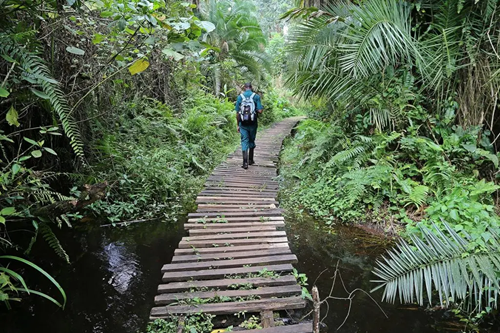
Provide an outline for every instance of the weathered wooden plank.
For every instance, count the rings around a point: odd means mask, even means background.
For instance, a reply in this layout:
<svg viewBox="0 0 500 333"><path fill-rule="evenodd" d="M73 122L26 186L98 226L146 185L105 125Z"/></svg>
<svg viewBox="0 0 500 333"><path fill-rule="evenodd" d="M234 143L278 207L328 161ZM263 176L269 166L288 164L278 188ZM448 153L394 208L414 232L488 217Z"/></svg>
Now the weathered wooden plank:
<svg viewBox="0 0 500 333"><path fill-rule="evenodd" d="M237 268L219 269L206 270L196 271L197 270L174 272L167 272L163 274L162 280L163 282L186 281L192 279L204 280L209 279L219 279L224 278L229 275L253 273L257 273L265 269L269 271L282 272L289 272L293 270L292 264L281 264L279 265L273 265L257 266Z"/></svg>
<svg viewBox="0 0 500 333"><path fill-rule="evenodd" d="M155 305L165 305L195 298L204 299L209 299L217 297L240 297L257 296L263 298L297 296L301 294L301 287L298 285L287 285L289 286L268 287L264 287L256 289L240 290L209 291L195 291L182 293L160 294L154 298Z"/></svg>
<svg viewBox="0 0 500 333"><path fill-rule="evenodd" d="M192 231L196 230L209 231L215 231L218 229L232 228L235 229L248 228L262 226L267 226L275 228L278 227L284 227L284 221L263 221L261 222L240 222L218 223L185 223L184 228Z"/></svg>
<svg viewBox="0 0 500 333"><path fill-rule="evenodd" d="M219 196L223 197L242 198L274 198L278 195L277 194L276 192L265 193L266 192L254 191L250 192L250 191L245 192L239 191L241 192L231 191L219 190L215 189L211 188L213 189L208 189L201 192L199 193L202 195Z"/></svg>
<svg viewBox="0 0 500 333"><path fill-rule="evenodd" d="M275 205L272 206L274 207L266 206L246 205L248 206L234 206L214 208L210 207L199 207L197 210L198 213L203 213L205 212L210 213L214 212L215 213L222 212L226 213L251 212L256 212L276 209Z"/></svg>
<svg viewBox="0 0 500 333"><path fill-rule="evenodd" d="M269 210L257 211L253 211L231 212L222 211L218 212L189 213L188 216L190 218L201 218L208 217L206 218L215 217L249 217L272 216L281 216L282 210L280 209L267 209Z"/></svg>
<svg viewBox="0 0 500 333"><path fill-rule="evenodd" d="M234 222L249 222L256 221L260 222L277 221L284 221L284 216L276 216L262 217L264 218L258 217L227 217L207 217L189 218L187 222L189 223L212 224L228 224Z"/></svg>
<svg viewBox="0 0 500 333"><path fill-rule="evenodd" d="M210 234L229 233L256 232L271 231L276 231L276 225L265 225L264 226L262 222L260 225L254 226L248 226L244 228L239 227L235 228L228 224L225 228L209 228L195 229L189 230L190 238L191 236L208 235Z"/></svg>
<svg viewBox="0 0 500 333"><path fill-rule="evenodd" d="M238 251L219 253L215 253L191 255L175 255L172 259L172 263L193 262L205 261L210 260L219 260L233 258L246 258L266 256L272 255L285 254L291 253L290 247L284 247L280 248L274 248L265 250L245 251Z"/></svg>
<svg viewBox="0 0 500 333"><path fill-rule="evenodd" d="M258 209L275 209L277 208L276 204L272 203L263 203L251 202L235 204L218 202L219 203L205 203L201 204L201 203L196 206L198 211L205 209L217 209L221 211L233 211L237 210Z"/></svg>
<svg viewBox="0 0 500 333"><path fill-rule="evenodd" d="M173 282L165 284L160 284L158 288L158 293L170 293L195 290L202 288L211 288L225 290L231 286L244 285L250 285L255 288L259 287L292 285L297 283L295 277L292 275L286 275L275 278L264 278L260 277L256 278L223 279L181 282Z"/></svg>
<svg viewBox="0 0 500 333"><path fill-rule="evenodd" d="M312 323L299 323L299 324L280 326L273 327L261 329L249 330L245 330L245 332L250 333L248 332L261 333L311 333L313 332Z"/></svg>
<svg viewBox="0 0 500 333"><path fill-rule="evenodd" d="M178 247L182 249L185 248L190 248L194 247L198 249L202 247L230 247L234 245L254 245L259 244L282 243L288 243L287 237L269 237L267 238L260 238L238 239L227 239L219 240L221 239L213 240L191 240L189 241L183 240L180 242Z"/></svg>
<svg viewBox="0 0 500 333"><path fill-rule="evenodd" d="M240 267L250 265L266 265L291 264L297 262L297 257L293 254L279 254L281 255L276 255L239 259L229 259L206 261L198 262L182 263L164 264L161 270L162 273L171 272L191 270L198 270L220 268Z"/></svg>
<svg viewBox="0 0 500 333"><path fill-rule="evenodd" d="M228 197L208 196L198 196L195 203L217 202L231 203L238 204L245 204L251 202L257 202L272 203L277 204L278 202L273 198L240 198Z"/></svg>
<svg viewBox="0 0 500 333"><path fill-rule="evenodd" d="M206 247L192 248L194 247L186 248L180 248L176 249L174 253L176 255L191 254L195 254L202 253L200 254L211 253L224 253L236 251L244 251L261 250L265 250L275 248L289 248L288 243L271 243L267 244L242 245L240 245L225 247L227 246L217 247Z"/></svg>
<svg viewBox="0 0 500 333"><path fill-rule="evenodd" d="M153 319L166 317L172 314L189 314L202 312L217 315L228 314L232 314L244 311L248 313L254 313L269 310L274 310L276 311L301 308L305 307L306 303L301 297L289 297L287 298L274 298L258 300L238 302L217 303L207 304L201 304L194 306L164 306L152 308L150 318Z"/></svg>
<svg viewBox="0 0 500 333"><path fill-rule="evenodd" d="M224 240L228 239L249 238L256 238L277 237L281 237L286 236L286 231L264 231L262 232L242 232L238 233L212 234L205 235L184 237L182 240L184 240L187 242L203 240Z"/></svg>

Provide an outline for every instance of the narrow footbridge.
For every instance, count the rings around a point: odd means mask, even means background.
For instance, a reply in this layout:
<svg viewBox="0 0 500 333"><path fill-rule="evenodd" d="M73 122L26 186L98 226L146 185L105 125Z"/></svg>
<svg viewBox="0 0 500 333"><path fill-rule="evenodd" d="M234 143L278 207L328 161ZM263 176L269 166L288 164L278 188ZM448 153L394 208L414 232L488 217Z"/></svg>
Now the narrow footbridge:
<svg viewBox="0 0 500 333"><path fill-rule="evenodd" d="M283 141L297 122L298 118L289 118L258 134L254 165L245 170L241 168L242 161L240 149L231 155L227 160L214 170L197 198L198 210L190 214L184 226L190 235L181 240L170 264L165 264L162 269L163 277L149 319L166 318L170 315L183 315L202 312L217 315L231 315L244 312L247 318L252 314L260 314L264 328L260 333L303 333L312 332L312 323L304 323L274 327L273 312L285 310L304 308L306 304L301 295L301 289L292 273L292 264L297 262L296 256L291 253L285 231L279 230L284 227L284 218L277 202L278 183L275 179L279 152Z"/></svg>

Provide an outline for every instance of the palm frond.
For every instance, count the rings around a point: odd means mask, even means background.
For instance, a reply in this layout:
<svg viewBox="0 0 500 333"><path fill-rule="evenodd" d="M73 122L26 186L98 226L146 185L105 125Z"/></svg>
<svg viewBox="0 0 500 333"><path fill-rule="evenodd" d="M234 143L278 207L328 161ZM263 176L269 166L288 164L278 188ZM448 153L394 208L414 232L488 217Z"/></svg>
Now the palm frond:
<svg viewBox="0 0 500 333"><path fill-rule="evenodd" d="M486 243L486 248L480 251L468 251L471 239L461 238L447 223L443 223L446 233L435 225L432 230L421 227L422 238L412 235L410 236L413 246L402 240L381 259L377 261L377 266L372 272L380 279L371 281L379 285L371 291L384 288L383 299L393 304L398 297L401 303L410 303L417 302L422 306L426 296L428 304L433 304L433 297L437 294L441 306L446 307L452 304L456 305L463 302L470 308L480 311L486 307L497 308L500 288L498 277L500 270L500 239L494 231L490 230L491 237Z"/></svg>

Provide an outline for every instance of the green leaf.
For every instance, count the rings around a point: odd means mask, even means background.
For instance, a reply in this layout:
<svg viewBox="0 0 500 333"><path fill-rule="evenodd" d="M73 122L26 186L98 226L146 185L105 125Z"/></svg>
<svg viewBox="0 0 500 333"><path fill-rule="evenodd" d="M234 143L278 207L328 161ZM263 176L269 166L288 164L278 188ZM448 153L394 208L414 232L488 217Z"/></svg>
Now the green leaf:
<svg viewBox="0 0 500 333"><path fill-rule="evenodd" d="M101 34L97 34L99 33L95 34L92 40L93 44L95 45L100 43L104 40L106 36Z"/></svg>
<svg viewBox="0 0 500 333"><path fill-rule="evenodd" d="M195 21L194 23L199 27L203 29L208 33L209 33L215 30L216 28L216 27L212 22L206 21Z"/></svg>
<svg viewBox="0 0 500 333"><path fill-rule="evenodd" d="M63 305L59 305L64 309L66 302L67 298L63 288L60 285L53 277L41 268L35 264L29 261L22 258L16 256L4 255L5 256L0 256L0 259L7 259L19 261L33 268L43 275L53 284L54 284L61 294L63 298ZM31 290L29 291L25 290L28 292L32 292L38 295L40 294Z"/></svg>
<svg viewBox="0 0 500 333"><path fill-rule="evenodd" d="M29 138L25 137L23 137L24 140L33 145L38 146L40 145L35 141Z"/></svg>
<svg viewBox="0 0 500 333"><path fill-rule="evenodd" d="M0 216L0 222L1 224L5 224L6 220L3 216Z"/></svg>
<svg viewBox="0 0 500 333"><path fill-rule="evenodd" d="M11 106L11 107L7 113L6 115L6 119L9 125L19 127L20 125L20 123L18 121L18 114L16 110L15 110L13 106Z"/></svg>
<svg viewBox="0 0 500 333"><path fill-rule="evenodd" d="M10 56L6 54L2 54L1 57L7 61L12 63L16 63L16 60L11 57Z"/></svg>
<svg viewBox="0 0 500 333"><path fill-rule="evenodd" d="M7 208L3 208L0 212L0 215L7 216L13 215L15 212L15 207L5 207Z"/></svg>
<svg viewBox="0 0 500 333"><path fill-rule="evenodd" d="M458 220L459 218L458 213L456 209L451 209L453 210L450 210L449 214L452 219L454 220Z"/></svg>
<svg viewBox="0 0 500 333"><path fill-rule="evenodd" d="M49 153L54 155L57 156L57 154L53 149L46 147L42 148Z"/></svg>
<svg viewBox="0 0 500 333"><path fill-rule="evenodd" d="M143 59L140 59L135 62L129 67L129 72L133 75L140 73L147 69L149 66L150 65L149 62Z"/></svg>
<svg viewBox="0 0 500 333"><path fill-rule="evenodd" d="M42 152L40 150L36 150L34 151L33 152L32 150L31 155L36 158L40 158L42 156Z"/></svg>
<svg viewBox="0 0 500 333"><path fill-rule="evenodd" d="M1 97L5 98L9 96L10 93L5 89L1 87L0 88L0 97Z"/></svg>
<svg viewBox="0 0 500 333"><path fill-rule="evenodd" d="M23 156L18 160L21 162L25 161L31 158L31 156Z"/></svg>
<svg viewBox="0 0 500 333"><path fill-rule="evenodd" d="M162 53L166 55L164 56L171 57L176 61L178 61L184 58L184 55L181 54L171 49L164 49L163 48Z"/></svg>
<svg viewBox="0 0 500 333"><path fill-rule="evenodd" d="M68 51L70 53L77 55L84 55L85 53L85 51L81 49L71 46L68 46L67 48L66 46L66 51Z"/></svg>
<svg viewBox="0 0 500 333"><path fill-rule="evenodd" d="M103 11L105 12L101 12L100 16L103 18L109 17L113 15L114 13L110 11Z"/></svg>
<svg viewBox="0 0 500 333"><path fill-rule="evenodd" d="M14 176L20 171L21 167L19 164L15 163L14 165L13 163L12 170L12 175Z"/></svg>
<svg viewBox="0 0 500 333"><path fill-rule="evenodd" d="M30 88L31 91L37 96L45 100L49 100L50 97L46 94L40 91L33 88Z"/></svg>

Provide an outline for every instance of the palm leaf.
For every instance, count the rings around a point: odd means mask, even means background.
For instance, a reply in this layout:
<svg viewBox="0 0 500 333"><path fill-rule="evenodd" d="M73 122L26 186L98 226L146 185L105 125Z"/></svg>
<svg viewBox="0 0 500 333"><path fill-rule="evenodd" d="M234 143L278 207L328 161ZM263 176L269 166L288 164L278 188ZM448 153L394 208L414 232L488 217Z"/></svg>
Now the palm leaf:
<svg viewBox="0 0 500 333"><path fill-rule="evenodd" d="M393 303L398 298L401 303L411 303L416 301L423 306L425 295L429 304L433 304L433 296L437 294L440 306L445 307L462 301L471 309L481 310L486 307L497 308L498 295L500 288L498 277L500 270L500 238L491 230L492 238L486 243L486 248L478 252L468 252L469 239L464 238L457 234L448 224L444 223L446 233L442 231L435 225L432 230L421 227L422 239L414 235L410 236L413 246L402 240L381 259L377 261L377 266L372 272L380 279L371 281L379 285L371 291L384 288L383 299Z"/></svg>

